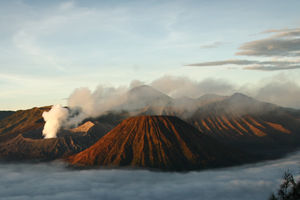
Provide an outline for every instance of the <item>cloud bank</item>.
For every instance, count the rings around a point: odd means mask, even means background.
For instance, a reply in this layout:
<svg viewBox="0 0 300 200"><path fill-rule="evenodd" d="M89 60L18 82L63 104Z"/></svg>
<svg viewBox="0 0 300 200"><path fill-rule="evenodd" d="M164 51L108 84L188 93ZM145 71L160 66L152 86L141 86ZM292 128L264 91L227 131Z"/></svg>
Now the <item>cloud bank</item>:
<svg viewBox="0 0 300 200"><path fill-rule="evenodd" d="M275 71L284 70L291 70L300 68L300 28L294 28L296 29L267 30L262 33L269 34L274 34L267 38L248 42L241 45L236 53L237 56L244 56L259 57L267 59L272 59L267 61L253 60L238 59L232 60L226 60L194 63L185 65L186 66L208 67L213 66L221 66L232 65L241 66L245 70Z"/></svg>
<svg viewBox="0 0 300 200"><path fill-rule="evenodd" d="M188 66L201 67L220 66L233 65L240 66L244 66L243 69L248 70L252 70L269 71L288 70L292 69L296 69L300 68L300 66L299 62L293 61L266 61L246 60L241 60L238 59L234 60L227 60L217 61L207 62L188 64L184 66Z"/></svg>
<svg viewBox="0 0 300 200"><path fill-rule="evenodd" d="M74 109L79 108L82 112L85 115L89 117L96 117L105 112L108 111L121 104L126 100L126 93L129 89L126 87L106 87L102 85L100 85L93 91L89 90L91 89L85 88L79 88L74 90L68 99L68 106L72 109Z"/></svg>
<svg viewBox="0 0 300 200"><path fill-rule="evenodd" d="M259 100L268 102L287 107L300 108L300 85L295 81L290 79L284 75L272 77L255 84L238 85L226 80L209 78L200 81L196 81L186 77L164 76L147 83L137 80L132 81L129 86L113 87L107 87L103 85L99 85L94 91L84 87L75 89L68 98L68 109L64 108L59 105L53 106L51 110L42 114L46 123L43 132L45 138L54 138L61 127L67 128L76 126L88 117L97 117L109 111L120 111L124 110L131 111L135 111L149 105L152 97L156 92L145 90L147 91L140 90L133 95L129 92L134 88L146 84L163 93L173 98L180 98L184 97L196 99L207 94L214 94L228 96L236 92L244 93ZM188 101L181 101L180 106L188 110L191 106Z"/></svg>
<svg viewBox="0 0 300 200"><path fill-rule="evenodd" d="M300 56L300 28L295 28L297 29L290 29L272 30L268 30L263 33L275 33L275 34L265 39L248 42L244 44L239 47L239 51L235 54L237 55L256 56L267 56L265 57L274 56L290 56L288 57Z"/></svg>
<svg viewBox="0 0 300 200"><path fill-rule="evenodd" d="M235 89L233 84L227 81L222 79L218 79L208 78L201 81L194 81L186 77L164 76L162 77L157 79L150 83L151 86L163 92L172 97L176 98L185 97L198 98L203 95L206 94L211 93L215 93L221 95L228 95L232 93Z"/></svg>
<svg viewBox="0 0 300 200"><path fill-rule="evenodd" d="M259 87L254 91L252 92L254 97L260 100L268 102L287 107L298 108L299 110L300 106L300 85L298 84L294 81L290 80L285 77L279 77L276 79L271 80L267 81L264 81L264 84Z"/></svg>
<svg viewBox="0 0 300 200"><path fill-rule="evenodd" d="M284 159L244 166L197 172L181 173L174 173L152 172L144 170L81 170L79 171L66 169L63 163L56 162L44 164L0 164L0 189L1 199L10 200L64 200L66 199L79 200L101 199L112 200L122 199L127 200L151 200L169 199L180 200L184 199L189 200L203 199L210 200L220 199L218 200L254 200L252 199L262 200L267 199L271 193L278 187L285 169L290 169L292 173L297 172L299 168L300 153L299 152Z"/></svg>

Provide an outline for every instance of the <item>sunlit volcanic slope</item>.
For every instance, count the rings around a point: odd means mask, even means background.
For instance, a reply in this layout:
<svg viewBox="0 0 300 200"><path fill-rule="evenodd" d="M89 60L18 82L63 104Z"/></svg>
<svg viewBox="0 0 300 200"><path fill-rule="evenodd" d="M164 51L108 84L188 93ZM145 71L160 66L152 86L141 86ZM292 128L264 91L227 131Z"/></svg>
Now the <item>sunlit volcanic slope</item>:
<svg viewBox="0 0 300 200"><path fill-rule="evenodd" d="M237 93L227 99L201 107L187 121L192 124L201 131L224 143L230 144L252 152L261 153L283 152L289 149L299 147L300 121L300 111L280 107L272 104L261 102L241 94Z"/></svg>
<svg viewBox="0 0 300 200"><path fill-rule="evenodd" d="M89 121L74 129L61 131L57 138L45 139L41 139L36 135L40 135L41 133L37 131L31 132L26 132L22 134L19 134L15 137L5 142L0 143L0 158L6 160L39 160L44 161L51 160L74 154L79 152L91 146L110 130L113 127L105 124L95 124Z"/></svg>
<svg viewBox="0 0 300 200"><path fill-rule="evenodd" d="M43 139L42 133L44 122L42 115L43 112L50 109L50 107L44 107L42 108L35 108L27 110L19 111L11 115L0 121L0 159L9 160L50 160L67 156L77 153L91 146L115 126L109 123L108 123L103 119L93 122L87 121L78 127L70 130L60 130L58 134L58 138L47 139Z"/></svg>
<svg viewBox="0 0 300 200"><path fill-rule="evenodd" d="M111 167L136 167L167 170L182 170L201 169L209 167L217 167L238 164L249 160L246 155L240 152L224 146L210 137L201 133L192 126L176 117L164 116L141 116L129 118L123 121L91 147L79 153L72 156L67 159L73 166L82 167L94 166Z"/></svg>
<svg viewBox="0 0 300 200"><path fill-rule="evenodd" d="M7 140L17 136L18 134L23 133L27 131L40 130L44 125L44 121L42 117L42 112L50 110L50 106L46 106L48 107L44 107L38 108L37 107L30 109L26 110L22 110L15 112L7 117L1 120L0 121L0 142L3 142Z"/></svg>

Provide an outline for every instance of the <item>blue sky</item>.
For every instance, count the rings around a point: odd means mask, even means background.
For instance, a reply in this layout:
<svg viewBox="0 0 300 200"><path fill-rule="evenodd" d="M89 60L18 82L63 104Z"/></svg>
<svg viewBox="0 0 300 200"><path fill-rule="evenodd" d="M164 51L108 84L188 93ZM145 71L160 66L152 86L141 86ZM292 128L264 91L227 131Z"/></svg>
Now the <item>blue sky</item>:
<svg viewBox="0 0 300 200"><path fill-rule="evenodd" d="M0 109L16 109L60 103L64 104L65 98L76 88L84 86L94 88L99 84L115 86L127 85L133 80L138 79L147 83L165 75L176 76L185 76L197 82L208 78L223 79L239 85L256 82L281 75L295 81L300 75L298 67L299 55L294 54L299 47L293 48L293 55L274 54L261 57L258 50L261 46L246 45L244 49L258 52L254 55L237 55L243 45L248 42L267 39L279 33L298 30L300 26L300 1L295 0L279 1L216 1L103 1L32 1L28 0L6 1L1 0L0 5ZM285 70L261 70L264 63L257 63L253 66L247 66L249 70L245 70L244 65L229 64L216 66L187 66L187 65L228 60L243 60L293 62L291 69Z"/></svg>

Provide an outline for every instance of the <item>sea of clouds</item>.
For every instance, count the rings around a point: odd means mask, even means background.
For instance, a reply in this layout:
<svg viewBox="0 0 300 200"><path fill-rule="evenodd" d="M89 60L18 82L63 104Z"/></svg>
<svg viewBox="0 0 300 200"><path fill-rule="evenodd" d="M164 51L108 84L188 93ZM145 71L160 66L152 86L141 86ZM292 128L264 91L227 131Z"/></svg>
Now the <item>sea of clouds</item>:
<svg viewBox="0 0 300 200"><path fill-rule="evenodd" d="M105 199L109 200L122 199L128 200L167 199L178 200L201 199L210 200L214 199L223 200L260 200L267 199L271 193L278 188L284 171L288 169L298 178L298 174L300 170L300 152L296 152L283 159L261 163L221 169L196 172L180 173L173 173L155 172L144 170L106 170L102 169L84 170L71 170L65 167L64 163L58 162L35 164L31 164L27 163L23 164L0 164L0 199L11 200L61 200L70 199L74 200Z"/></svg>

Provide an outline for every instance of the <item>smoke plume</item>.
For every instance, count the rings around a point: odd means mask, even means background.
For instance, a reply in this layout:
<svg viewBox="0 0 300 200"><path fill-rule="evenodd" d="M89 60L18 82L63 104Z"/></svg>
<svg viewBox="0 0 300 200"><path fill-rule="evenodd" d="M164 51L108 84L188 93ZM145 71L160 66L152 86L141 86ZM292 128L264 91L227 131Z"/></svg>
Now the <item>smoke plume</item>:
<svg viewBox="0 0 300 200"><path fill-rule="evenodd" d="M129 89L126 87L110 87L98 86L93 92L87 88L81 88L75 89L73 93L70 96L68 100L68 105L70 109L75 109L80 110L81 114L81 117L96 117L108 111L113 109L123 103L126 99L126 93Z"/></svg>
<svg viewBox="0 0 300 200"><path fill-rule="evenodd" d="M230 94L234 92L234 85L232 84L228 81L220 79L216 79L208 78L201 81L194 81L187 77L164 76L155 80L151 83L151 86L165 93L174 98L187 97L194 98L198 98L203 95L210 93L212 93L222 95L226 95Z"/></svg>
<svg viewBox="0 0 300 200"><path fill-rule="evenodd" d="M43 134L45 138L56 138L57 131L59 130L61 126L68 117L68 109L64 108L60 105L55 105L53 106L52 106L51 110L47 112L44 112L42 115L45 121L46 122L43 130Z"/></svg>
<svg viewBox="0 0 300 200"><path fill-rule="evenodd" d="M287 107L300 108L300 86L296 81L292 80L282 74L281 76L270 77L269 81L263 80L254 84L237 85L223 79L216 79L210 78L199 81L195 81L185 77L163 76L147 84L152 87L140 89L134 89L146 84L144 82L137 80L132 81L129 86L115 87L107 87L100 85L93 91L85 87L75 89L68 98L68 109L64 108L59 105L53 106L49 112L45 112L43 116L46 122L43 132L46 138L56 137L57 132L61 126L69 128L78 125L85 119L89 117L97 117L109 111L119 111L123 110L130 111L134 111L154 104L158 107L168 104L170 99L176 108L191 110L196 109L193 103L198 98L208 93L228 96L236 92L240 92L258 99L258 100L265 101Z"/></svg>

